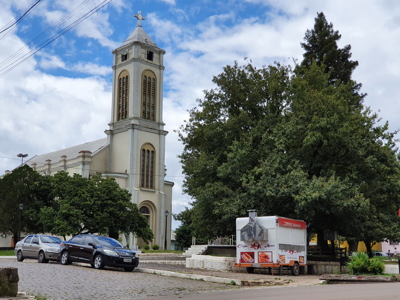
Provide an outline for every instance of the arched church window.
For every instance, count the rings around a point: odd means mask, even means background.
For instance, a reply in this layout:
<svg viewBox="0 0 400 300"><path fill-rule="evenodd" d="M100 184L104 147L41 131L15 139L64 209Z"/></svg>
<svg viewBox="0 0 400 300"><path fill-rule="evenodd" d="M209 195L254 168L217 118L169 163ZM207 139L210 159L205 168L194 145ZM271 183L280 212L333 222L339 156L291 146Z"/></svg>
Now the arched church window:
<svg viewBox="0 0 400 300"><path fill-rule="evenodd" d="M123 71L122 71L118 78L118 90L117 111L117 121L123 120L127 118L128 114L128 110L129 88L129 76L128 72L125 70Z"/></svg>
<svg viewBox="0 0 400 300"><path fill-rule="evenodd" d="M142 206L139 210L140 212L146 219L150 226L150 219L151 215L150 210L147 206Z"/></svg>
<svg viewBox="0 0 400 300"><path fill-rule="evenodd" d="M140 208L140 213L141 213L145 215L149 215L150 213L150 211L148 207L144 206Z"/></svg>
<svg viewBox="0 0 400 300"><path fill-rule="evenodd" d="M154 189L154 171L155 161L154 163L155 155L155 151L153 147L149 144L146 144L142 147L141 152L141 179L140 186L144 188Z"/></svg>
<svg viewBox="0 0 400 300"><path fill-rule="evenodd" d="M155 117L156 95L156 78L154 73L148 70L143 73L142 80L142 115L141 117L148 120L155 121Z"/></svg>

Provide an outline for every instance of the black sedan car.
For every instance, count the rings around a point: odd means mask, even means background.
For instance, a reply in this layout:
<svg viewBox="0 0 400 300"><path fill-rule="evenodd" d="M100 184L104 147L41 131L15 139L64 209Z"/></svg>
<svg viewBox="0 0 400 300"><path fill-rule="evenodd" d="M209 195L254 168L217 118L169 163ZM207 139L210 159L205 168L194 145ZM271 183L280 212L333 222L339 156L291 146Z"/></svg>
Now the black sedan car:
<svg viewBox="0 0 400 300"><path fill-rule="evenodd" d="M115 239L107 237L88 234L80 234L61 244L60 255L60 260L63 265L66 265L75 262L89 263L93 267L97 269L101 269L105 266L124 268L125 271L132 271L138 266L139 260L135 252L123 246Z"/></svg>

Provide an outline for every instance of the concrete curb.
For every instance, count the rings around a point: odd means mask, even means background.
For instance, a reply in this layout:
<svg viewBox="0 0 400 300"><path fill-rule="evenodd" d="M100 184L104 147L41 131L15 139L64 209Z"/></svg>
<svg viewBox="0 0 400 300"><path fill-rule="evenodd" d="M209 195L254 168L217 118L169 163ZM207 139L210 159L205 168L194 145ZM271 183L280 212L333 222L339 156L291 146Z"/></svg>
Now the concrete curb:
<svg viewBox="0 0 400 300"><path fill-rule="evenodd" d="M180 265L186 265L186 262L184 261L167 261L151 260L140 260L140 264L152 263L155 264L163 264Z"/></svg>
<svg viewBox="0 0 400 300"><path fill-rule="evenodd" d="M353 282L357 282L361 281L366 282L396 282L397 278L394 276L375 276L355 275L351 275L331 274L325 274L320 277L321 280L330 281L338 281Z"/></svg>
<svg viewBox="0 0 400 300"><path fill-rule="evenodd" d="M206 276L191 274L179 273L170 271L158 270L151 269L135 268L136 272L153 274L171 277L185 278L187 279L200 280L209 282L213 282L225 284L242 285L242 280L231 279L227 278L222 278L210 276Z"/></svg>

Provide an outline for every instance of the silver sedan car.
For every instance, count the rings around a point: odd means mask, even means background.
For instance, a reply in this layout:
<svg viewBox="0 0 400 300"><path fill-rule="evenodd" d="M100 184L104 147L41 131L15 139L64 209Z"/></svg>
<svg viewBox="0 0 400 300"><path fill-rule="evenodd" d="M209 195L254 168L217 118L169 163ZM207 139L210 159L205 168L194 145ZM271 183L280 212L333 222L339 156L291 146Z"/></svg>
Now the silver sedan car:
<svg viewBox="0 0 400 300"><path fill-rule="evenodd" d="M38 263L46 263L50 260L58 260L58 256L60 248L61 240L57 237L47 235L35 234L26 237L22 240L17 243L14 250L18 261L22 261L26 258L31 258L38 259Z"/></svg>

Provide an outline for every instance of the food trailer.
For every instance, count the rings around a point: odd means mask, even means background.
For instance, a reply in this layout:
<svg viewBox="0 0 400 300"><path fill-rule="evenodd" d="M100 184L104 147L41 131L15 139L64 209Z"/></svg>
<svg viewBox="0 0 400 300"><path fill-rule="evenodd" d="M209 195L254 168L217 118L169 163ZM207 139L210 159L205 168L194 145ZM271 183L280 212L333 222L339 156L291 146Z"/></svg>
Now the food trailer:
<svg viewBox="0 0 400 300"><path fill-rule="evenodd" d="M235 267L245 267L248 273L253 273L255 268L271 268L272 274L275 268L290 268L293 275L299 275L300 271L300 267L306 267L307 261L307 227L305 221L276 216L269 216L257 217L256 210L249 210L249 218L236 218L236 260Z"/></svg>

